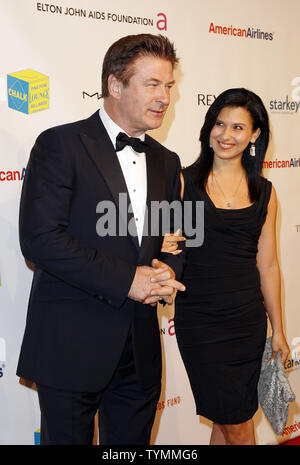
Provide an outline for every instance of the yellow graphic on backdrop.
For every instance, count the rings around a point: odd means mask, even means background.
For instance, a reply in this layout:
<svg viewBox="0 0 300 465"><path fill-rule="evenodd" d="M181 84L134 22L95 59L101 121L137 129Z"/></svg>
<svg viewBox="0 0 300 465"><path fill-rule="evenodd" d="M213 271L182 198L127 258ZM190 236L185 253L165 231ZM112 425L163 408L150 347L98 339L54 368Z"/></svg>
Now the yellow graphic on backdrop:
<svg viewBox="0 0 300 465"><path fill-rule="evenodd" d="M45 110L49 108L49 77L31 69L24 70L8 74L7 79L8 101L8 107L27 114L31 114L40 111Z"/></svg>

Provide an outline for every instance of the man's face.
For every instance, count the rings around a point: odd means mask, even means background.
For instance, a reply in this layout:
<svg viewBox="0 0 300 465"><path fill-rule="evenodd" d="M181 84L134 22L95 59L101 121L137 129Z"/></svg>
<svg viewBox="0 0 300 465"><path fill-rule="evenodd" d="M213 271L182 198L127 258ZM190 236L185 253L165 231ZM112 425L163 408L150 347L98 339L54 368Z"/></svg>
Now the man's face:
<svg viewBox="0 0 300 465"><path fill-rule="evenodd" d="M157 57L147 56L143 56L136 59L132 66L134 72L126 87L120 82L120 96L118 101L119 125L130 135L135 137L150 129L155 129L161 126L162 122L170 101L170 89L174 84L172 63L168 60Z"/></svg>

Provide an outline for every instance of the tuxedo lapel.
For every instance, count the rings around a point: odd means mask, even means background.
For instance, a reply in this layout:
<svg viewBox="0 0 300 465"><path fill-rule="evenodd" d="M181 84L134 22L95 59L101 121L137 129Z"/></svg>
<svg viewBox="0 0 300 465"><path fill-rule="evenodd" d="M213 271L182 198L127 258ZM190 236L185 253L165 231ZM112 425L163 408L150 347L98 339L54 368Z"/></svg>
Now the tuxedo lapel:
<svg viewBox="0 0 300 465"><path fill-rule="evenodd" d="M155 219L151 215L151 208L152 202L165 200L165 184L166 180L165 173L165 166L161 151L153 147L153 144L147 136L145 140L149 146L146 153L147 175L147 201L145 214L144 231L139 257L141 262L143 256L146 252L150 244L152 238L151 233L151 222Z"/></svg>
<svg viewBox="0 0 300 465"><path fill-rule="evenodd" d="M135 235L134 232L135 226L133 212L132 211L128 212L128 206L130 199L125 180L119 161L112 143L105 129L98 113L98 111L86 121L86 127L80 134L81 139L86 149L88 154L92 160L111 193L118 210L120 217L126 226L130 221L130 228L133 232L132 239L137 248L139 248L137 233ZM126 206L120 205L119 193L125 193L127 201Z"/></svg>

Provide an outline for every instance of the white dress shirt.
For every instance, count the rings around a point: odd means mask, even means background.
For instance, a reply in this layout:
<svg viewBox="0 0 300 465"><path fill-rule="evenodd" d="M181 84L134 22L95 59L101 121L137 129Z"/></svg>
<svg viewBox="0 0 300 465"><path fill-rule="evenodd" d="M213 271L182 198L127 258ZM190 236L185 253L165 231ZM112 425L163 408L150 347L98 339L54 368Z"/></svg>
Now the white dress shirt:
<svg viewBox="0 0 300 465"><path fill-rule="evenodd" d="M126 183L129 195L136 226L139 243L141 245L143 230L147 196L147 174L145 153L141 153L135 152L131 146L125 146L123 150L116 152ZM111 140L114 147L116 147L116 138L119 132L126 132L116 124L109 116L103 107L98 111L103 124ZM145 136L144 134L139 137L143 141Z"/></svg>

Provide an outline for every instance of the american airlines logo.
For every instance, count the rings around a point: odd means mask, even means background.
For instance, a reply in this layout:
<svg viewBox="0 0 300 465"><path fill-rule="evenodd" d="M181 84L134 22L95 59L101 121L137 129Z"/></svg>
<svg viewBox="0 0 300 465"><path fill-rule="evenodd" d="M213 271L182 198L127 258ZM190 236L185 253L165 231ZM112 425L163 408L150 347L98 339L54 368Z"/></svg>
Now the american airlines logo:
<svg viewBox="0 0 300 465"><path fill-rule="evenodd" d="M243 28L238 26L228 25L225 26L221 25L217 25L211 22L209 28L209 33L212 33L218 35L230 36L238 38L245 38L258 39L272 41L274 37L274 33L267 32L263 31L259 28L255 28L251 27Z"/></svg>

